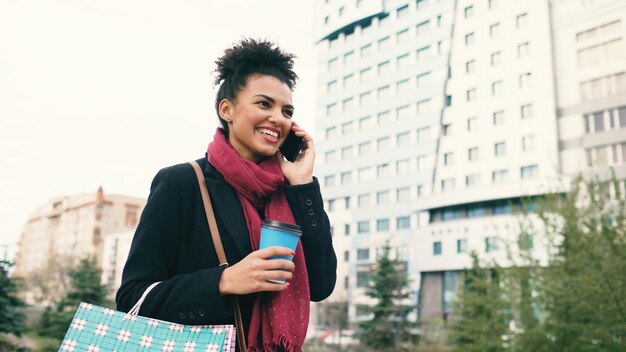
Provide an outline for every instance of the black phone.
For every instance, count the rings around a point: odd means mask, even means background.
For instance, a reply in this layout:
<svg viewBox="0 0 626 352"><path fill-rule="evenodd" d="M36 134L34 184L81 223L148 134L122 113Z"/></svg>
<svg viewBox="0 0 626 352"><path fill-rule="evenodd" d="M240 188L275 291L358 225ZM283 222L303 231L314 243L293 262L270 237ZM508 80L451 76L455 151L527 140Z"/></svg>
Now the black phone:
<svg viewBox="0 0 626 352"><path fill-rule="evenodd" d="M285 158L290 162L294 162L298 156L305 146L305 142L303 138L296 135L294 131L291 129L288 135L283 143L279 148L280 151Z"/></svg>

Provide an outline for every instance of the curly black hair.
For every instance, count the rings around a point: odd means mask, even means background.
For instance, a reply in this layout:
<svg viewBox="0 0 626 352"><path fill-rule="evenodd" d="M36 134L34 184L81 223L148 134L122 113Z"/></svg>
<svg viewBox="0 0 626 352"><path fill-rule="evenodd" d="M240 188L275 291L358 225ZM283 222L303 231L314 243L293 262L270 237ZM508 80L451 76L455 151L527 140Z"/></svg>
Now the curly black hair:
<svg viewBox="0 0 626 352"><path fill-rule="evenodd" d="M259 74L272 76L284 83L293 91L298 77L293 69L295 55L285 52L270 41L245 38L232 47L225 50L224 55L216 60L216 77L213 85L220 85L216 96L215 105L219 120L224 130L228 134L228 123L219 117L219 104L224 99L235 100L238 92L246 86L248 77L254 74Z"/></svg>

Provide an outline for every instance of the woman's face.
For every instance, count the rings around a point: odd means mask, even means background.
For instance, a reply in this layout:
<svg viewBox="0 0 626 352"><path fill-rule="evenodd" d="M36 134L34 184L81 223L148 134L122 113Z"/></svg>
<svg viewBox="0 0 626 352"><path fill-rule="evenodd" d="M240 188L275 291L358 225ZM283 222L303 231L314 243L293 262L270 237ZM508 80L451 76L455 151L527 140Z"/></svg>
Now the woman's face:
<svg viewBox="0 0 626 352"><path fill-rule="evenodd" d="M259 162L264 158L275 154L291 129L291 120L294 110L292 103L292 95L288 86L273 76L261 75L252 75L248 77L246 86L238 92L234 101L222 100L219 106L220 117L229 123L229 141L241 157L250 161Z"/></svg>

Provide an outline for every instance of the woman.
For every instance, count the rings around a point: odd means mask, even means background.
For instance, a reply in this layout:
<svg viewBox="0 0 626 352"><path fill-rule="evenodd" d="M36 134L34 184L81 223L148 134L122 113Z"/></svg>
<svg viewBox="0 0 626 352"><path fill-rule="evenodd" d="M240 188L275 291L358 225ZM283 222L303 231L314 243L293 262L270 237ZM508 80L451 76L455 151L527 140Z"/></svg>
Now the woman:
<svg viewBox="0 0 626 352"><path fill-rule="evenodd" d="M146 298L141 307L140 315L190 325L233 323L233 296L239 297L249 350L301 350L306 333L309 316L309 300L320 301L332 294L336 279L336 257L333 249L328 218L324 211L318 182L312 175L315 157L313 140L309 134L292 121L294 110L291 93L297 76L292 69L294 56L284 52L269 42L246 39L229 49L217 61L216 85L220 85L216 99L216 109L222 126L217 130L204 158L197 160L203 170L213 205L223 245L230 267L219 267L206 219L196 176L190 164L180 164L160 170L153 180L149 197L135 234L116 299L119 310L128 311L150 284L161 281ZM298 224L302 230L301 242L295 252L279 246L258 250L261 221L265 218ZM278 149L291 130L304 139L306 147L295 162L285 161ZM274 255L295 256L293 261L268 259ZM286 279L284 283L272 283L270 279Z"/></svg>

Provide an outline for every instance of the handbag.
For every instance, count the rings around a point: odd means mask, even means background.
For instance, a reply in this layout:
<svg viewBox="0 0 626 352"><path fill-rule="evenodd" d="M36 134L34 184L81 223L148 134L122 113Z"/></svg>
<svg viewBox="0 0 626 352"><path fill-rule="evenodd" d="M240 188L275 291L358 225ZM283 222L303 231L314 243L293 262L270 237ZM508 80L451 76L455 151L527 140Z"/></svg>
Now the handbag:
<svg viewBox="0 0 626 352"><path fill-rule="evenodd" d="M59 351L87 351L91 352L118 351L177 351L194 352L198 351L235 352L235 329L233 325L214 325L192 326L173 323L155 319L138 316L139 307L147 294L158 283L154 283L146 290L137 305L128 314L82 301L61 344Z"/></svg>
<svg viewBox="0 0 626 352"><path fill-rule="evenodd" d="M180 324L144 317L138 315L141 305L151 290L161 282L157 282L150 285L144 292L138 301L128 313L119 312L112 309L82 302L76 312L59 350L71 352L78 351L98 352L111 351L173 351L194 352L198 351L225 352L235 352L235 338L241 352L247 351L239 301L236 295L234 301L234 313L236 325L202 325L194 326ZM228 266L203 174L197 162L191 161L192 166L197 176L203 203L212 238L220 266Z"/></svg>

